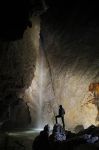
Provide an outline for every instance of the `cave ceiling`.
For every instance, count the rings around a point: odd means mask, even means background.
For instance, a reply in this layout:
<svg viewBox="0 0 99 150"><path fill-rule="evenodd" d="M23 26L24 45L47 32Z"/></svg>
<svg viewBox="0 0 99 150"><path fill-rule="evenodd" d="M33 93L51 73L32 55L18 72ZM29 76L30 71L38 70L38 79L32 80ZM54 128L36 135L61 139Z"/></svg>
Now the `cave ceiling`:
<svg viewBox="0 0 99 150"><path fill-rule="evenodd" d="M32 14L33 15L45 16L46 20L46 21L50 20L49 24L51 21L55 24L60 23L64 23L65 26L67 24L72 27L72 25L77 27L78 29L78 26L84 26L88 25L93 22L94 25L97 22L98 18L98 7L96 3L94 2L88 2L81 1L77 2L77 1L74 2L70 0L71 1L61 1L53 0L55 1L49 0L42 0L38 1L34 0L10 0L8 1L4 0L0 2L0 35L1 39L14 40L22 38L24 32L28 26L30 27L32 26L30 18ZM46 5L48 9L46 11L45 9ZM72 19L72 24L71 22Z"/></svg>

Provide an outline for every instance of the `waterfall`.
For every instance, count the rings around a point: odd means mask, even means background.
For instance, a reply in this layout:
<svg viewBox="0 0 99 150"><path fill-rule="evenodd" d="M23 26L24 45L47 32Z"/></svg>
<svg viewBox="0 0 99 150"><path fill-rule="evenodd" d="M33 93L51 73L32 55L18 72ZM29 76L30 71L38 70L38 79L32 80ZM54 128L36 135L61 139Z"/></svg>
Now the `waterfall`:
<svg viewBox="0 0 99 150"><path fill-rule="evenodd" d="M40 35L39 44L40 42L37 58L37 68L38 84L38 118L37 125L39 128L43 127L46 123L53 122L51 121L52 120L48 121L48 118L51 118L49 114L49 112L52 112L54 118L55 112L55 111L53 107L53 104L55 104L55 93L54 86L53 82L51 69L47 56L46 52L44 48L43 42L44 42L41 33Z"/></svg>
<svg viewBox="0 0 99 150"><path fill-rule="evenodd" d="M36 37L35 38L34 42L36 50L36 63L35 68L34 77L30 86L25 92L24 98L25 96L26 101L30 102L29 103L30 108L31 116L34 126L36 126L36 128L41 128L46 124L52 124L52 122L56 119L54 118L55 112L54 108L55 104L55 95L54 86L53 82L51 69L50 66L45 49L44 48L43 41L42 37L40 33L40 24L39 22L35 28L35 31L36 29L38 33Z"/></svg>
<svg viewBox="0 0 99 150"><path fill-rule="evenodd" d="M43 49L40 47L39 50L39 52L37 60L38 66L37 64L38 76L38 124L37 122L38 126L40 126L41 128L42 124L42 111L44 110L42 110L44 99L44 90L45 86L44 88L45 84L44 86L46 79L46 74L47 76L46 71L46 67L45 69L46 62Z"/></svg>

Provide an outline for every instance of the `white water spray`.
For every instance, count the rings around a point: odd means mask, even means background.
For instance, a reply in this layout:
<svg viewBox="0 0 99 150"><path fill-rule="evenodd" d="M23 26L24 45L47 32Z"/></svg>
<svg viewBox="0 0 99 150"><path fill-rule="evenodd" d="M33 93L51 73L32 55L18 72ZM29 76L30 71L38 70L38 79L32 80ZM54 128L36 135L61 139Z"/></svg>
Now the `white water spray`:
<svg viewBox="0 0 99 150"><path fill-rule="evenodd" d="M38 74L38 123L37 123L39 128L40 127L41 127L43 123L42 121L42 117L43 113L42 115L43 108L43 104L45 96L44 97L45 93L44 95L45 88L46 76L46 67L45 69L46 62L43 50L41 47L39 50L38 61L37 59L38 63L38 68L37 66Z"/></svg>

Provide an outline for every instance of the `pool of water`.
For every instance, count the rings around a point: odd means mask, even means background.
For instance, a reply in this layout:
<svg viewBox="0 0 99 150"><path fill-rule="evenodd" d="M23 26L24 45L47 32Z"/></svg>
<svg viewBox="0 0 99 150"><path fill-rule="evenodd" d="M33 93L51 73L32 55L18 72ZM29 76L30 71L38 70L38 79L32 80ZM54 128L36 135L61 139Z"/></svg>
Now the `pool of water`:
<svg viewBox="0 0 99 150"><path fill-rule="evenodd" d="M32 145L34 140L37 135L39 135L40 131L44 130L41 128L32 128L34 129L30 128L32 129L24 129L26 130L20 129L21 130L17 129L16 129L12 131L0 132L0 149L5 150L5 149L10 150L16 149L14 150L20 150L25 148L25 150L32 150Z"/></svg>
<svg viewBox="0 0 99 150"><path fill-rule="evenodd" d="M6 131L5 134L10 137L17 138L23 138L34 139L38 134L39 136L40 131L44 130L41 128L33 128L33 129L19 130L15 129L17 130L13 131L15 130L11 131Z"/></svg>

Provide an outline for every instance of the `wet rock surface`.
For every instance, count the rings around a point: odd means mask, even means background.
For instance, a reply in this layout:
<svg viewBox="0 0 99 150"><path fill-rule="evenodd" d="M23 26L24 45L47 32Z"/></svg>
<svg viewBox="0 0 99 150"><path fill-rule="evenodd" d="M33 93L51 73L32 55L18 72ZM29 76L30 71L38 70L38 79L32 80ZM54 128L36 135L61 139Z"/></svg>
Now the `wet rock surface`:
<svg viewBox="0 0 99 150"><path fill-rule="evenodd" d="M56 124L53 128L52 134L50 135L46 138L47 142L43 142L45 141L45 135L43 138L40 134L38 137L37 136L33 143L33 150L40 150L42 147L42 149L55 150L55 149L60 150L66 149L73 150L77 150L75 149L80 150L80 149L83 150L90 149L94 150L95 148L95 150L99 148L99 127L96 127L93 125L82 131L76 134L77 133L73 133L69 131L64 131L64 130L60 124Z"/></svg>

